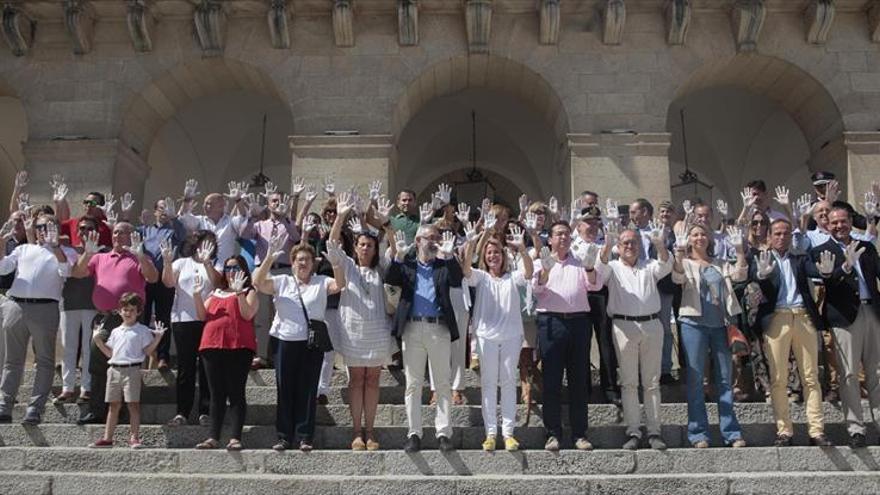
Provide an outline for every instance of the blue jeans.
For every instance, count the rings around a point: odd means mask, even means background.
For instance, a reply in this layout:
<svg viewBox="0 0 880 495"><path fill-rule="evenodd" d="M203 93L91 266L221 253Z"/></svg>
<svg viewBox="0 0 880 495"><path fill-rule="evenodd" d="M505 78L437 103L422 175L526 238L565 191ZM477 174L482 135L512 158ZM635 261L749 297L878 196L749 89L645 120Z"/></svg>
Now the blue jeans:
<svg viewBox="0 0 880 495"><path fill-rule="evenodd" d="M688 433L688 439L691 444L701 441L709 441L708 432L708 419L703 388L703 379L707 353L711 353L715 375L715 388L718 395L718 406L721 434L725 444L729 444L742 437L741 428L736 418L733 405L732 380L732 356L728 345L725 327L709 327L680 322L680 336L685 349L687 365Z"/></svg>

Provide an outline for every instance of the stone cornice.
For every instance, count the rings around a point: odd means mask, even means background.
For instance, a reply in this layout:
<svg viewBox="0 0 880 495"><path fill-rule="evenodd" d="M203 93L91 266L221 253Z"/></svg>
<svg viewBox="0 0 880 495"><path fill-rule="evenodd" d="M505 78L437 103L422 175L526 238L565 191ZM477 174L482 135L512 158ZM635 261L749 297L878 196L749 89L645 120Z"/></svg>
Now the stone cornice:
<svg viewBox="0 0 880 495"><path fill-rule="evenodd" d="M609 134L578 134L573 133L567 135L569 149L577 156L603 156L611 152L620 155L658 156L667 156L671 138L671 133L631 133Z"/></svg>
<svg viewBox="0 0 880 495"><path fill-rule="evenodd" d="M844 144L847 151L859 154L880 154L880 132L844 132Z"/></svg>
<svg viewBox="0 0 880 495"><path fill-rule="evenodd" d="M302 158L386 158L391 155L393 139L391 135L365 135L343 136L313 135L296 135L289 137L289 146L294 156Z"/></svg>

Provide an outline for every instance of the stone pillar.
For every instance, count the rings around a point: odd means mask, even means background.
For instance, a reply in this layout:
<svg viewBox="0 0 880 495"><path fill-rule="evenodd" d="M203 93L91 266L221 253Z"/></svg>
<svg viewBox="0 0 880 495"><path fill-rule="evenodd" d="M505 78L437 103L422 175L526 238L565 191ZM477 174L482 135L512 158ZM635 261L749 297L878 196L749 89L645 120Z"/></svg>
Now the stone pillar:
<svg viewBox="0 0 880 495"><path fill-rule="evenodd" d="M847 170L845 198L860 211L864 193L870 190L872 181L880 180L880 132L844 132L844 142L847 153Z"/></svg>
<svg viewBox="0 0 880 495"><path fill-rule="evenodd" d="M368 193L365 186L374 180L381 180L383 184L382 192L386 194L393 200L394 193L388 191L390 181L389 172L392 150L392 137L388 135L366 135L344 136L307 135L303 136L290 136L289 143L292 155L292 177L304 177L306 182L316 185L320 194L312 209L318 209L325 196L321 190L325 178L331 176L335 178L337 192L346 190L352 186L360 186L360 193L365 198Z"/></svg>
<svg viewBox="0 0 880 495"><path fill-rule="evenodd" d="M50 178L54 174L60 174L64 176L70 189L68 197L74 215L80 210L78 202L90 191L111 192L118 196L125 192L131 192L137 201L135 208L139 207L148 170L143 158L118 139L102 139L98 140L61 140L29 141L24 145L25 167L30 176L30 183L28 187L33 203L42 202L51 202Z"/></svg>
<svg viewBox="0 0 880 495"><path fill-rule="evenodd" d="M665 133L648 133L646 134L568 134L568 144L571 154L571 197L576 197L582 190L591 190L597 192L604 198L610 197L624 204L641 197L647 199L656 206L659 202L670 198L670 188L668 154L671 134Z"/></svg>

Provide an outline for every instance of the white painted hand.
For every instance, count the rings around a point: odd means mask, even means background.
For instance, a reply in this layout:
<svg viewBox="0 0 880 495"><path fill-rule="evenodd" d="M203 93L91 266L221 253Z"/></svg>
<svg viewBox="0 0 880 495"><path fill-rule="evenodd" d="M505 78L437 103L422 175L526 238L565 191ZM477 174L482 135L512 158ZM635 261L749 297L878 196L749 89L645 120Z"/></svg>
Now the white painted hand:
<svg viewBox="0 0 880 495"><path fill-rule="evenodd" d="M775 267L775 261L773 258L772 253L768 250L762 250L758 255L756 262L757 264L757 275L759 279L766 279L773 271Z"/></svg>
<svg viewBox="0 0 880 495"><path fill-rule="evenodd" d="M816 264L817 269L821 275L825 276L829 276L833 273L836 260L836 256L831 252L826 250L820 253L820 260Z"/></svg>

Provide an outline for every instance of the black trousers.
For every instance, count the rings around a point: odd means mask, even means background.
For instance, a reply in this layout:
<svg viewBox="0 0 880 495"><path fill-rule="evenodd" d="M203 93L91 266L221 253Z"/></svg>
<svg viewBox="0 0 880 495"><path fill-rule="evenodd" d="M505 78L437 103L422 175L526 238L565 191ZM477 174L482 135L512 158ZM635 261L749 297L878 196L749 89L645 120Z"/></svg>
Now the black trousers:
<svg viewBox="0 0 880 495"><path fill-rule="evenodd" d="M607 316L607 294L602 292L588 294L588 300L590 308L590 321L591 329L595 336L599 349L600 369L600 385L603 393L607 397L610 393L619 394L617 366L618 368L617 358L613 340L611 320ZM592 379L588 376L588 395L592 387Z"/></svg>
<svg viewBox="0 0 880 495"><path fill-rule="evenodd" d="M241 439L243 426L245 421L247 405L246 398L246 383L254 353L248 349L208 349L200 353L200 360L204 365L204 369L210 391L210 409L212 438L219 440L227 408L227 400L231 419L231 431L230 438Z"/></svg>
<svg viewBox="0 0 880 495"><path fill-rule="evenodd" d="M92 339L90 350L89 371L92 377L92 388L90 397L89 410L97 418L101 419L106 417L107 405L105 401L106 389L106 377L108 365L107 362L109 358L100 350ZM103 325L103 329L99 335L100 339L105 342L109 339L111 331L123 323L121 318L116 312L106 313L107 314L100 313L96 315L92 325L93 329L99 325Z"/></svg>
<svg viewBox="0 0 880 495"><path fill-rule="evenodd" d="M569 396L569 418L572 430L572 440L586 436L588 425L588 394L590 346L592 328L588 316L569 318L539 314L537 318L539 346L543 365L543 417L546 435L562 439L561 408L561 395L563 376L567 376L567 384Z"/></svg>
<svg viewBox="0 0 880 495"><path fill-rule="evenodd" d="M316 404L317 387L324 353L316 349L308 349L306 341L290 341L278 340L274 363L276 376L277 398L276 426L278 438L292 444L296 441L312 442L315 428Z"/></svg>
<svg viewBox="0 0 880 495"><path fill-rule="evenodd" d="M175 292L174 288L165 287L163 283L161 281L154 283L148 283L146 286L146 296L141 321L144 325L151 326L152 320L154 315L156 321L161 321L167 329L171 328L170 320ZM171 337L167 331L162 338L156 350L157 358L166 361L170 360L170 349Z"/></svg>
<svg viewBox="0 0 880 495"><path fill-rule="evenodd" d="M198 350L203 331L204 324L201 320L192 322L180 322L172 324L171 329L177 350L177 358L178 370L176 378L176 390L177 414L188 418L193 408L197 380L199 393L198 402L198 415L209 414L210 395L203 362L199 357Z"/></svg>

